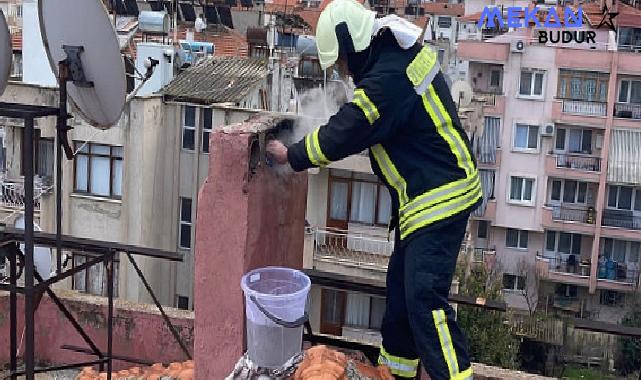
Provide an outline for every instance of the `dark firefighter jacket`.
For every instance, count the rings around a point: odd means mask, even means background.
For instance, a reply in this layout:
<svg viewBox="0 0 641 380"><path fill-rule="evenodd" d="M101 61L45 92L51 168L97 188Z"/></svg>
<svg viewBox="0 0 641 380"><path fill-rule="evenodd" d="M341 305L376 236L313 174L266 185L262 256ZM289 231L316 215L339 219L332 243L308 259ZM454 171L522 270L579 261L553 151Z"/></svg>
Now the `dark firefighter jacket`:
<svg viewBox="0 0 641 380"><path fill-rule="evenodd" d="M299 171L312 167L320 167L368 149L373 170L389 189L392 199L394 227L399 227L402 240L417 232L444 224L473 210L483 196L476 165L467 136L462 128L448 87L440 70L436 53L430 47L417 45L405 51L398 45L390 31L384 31L372 40L370 56L356 86L353 100L341 107L338 113L331 117L326 125L322 126L288 149L288 159L294 170Z"/></svg>

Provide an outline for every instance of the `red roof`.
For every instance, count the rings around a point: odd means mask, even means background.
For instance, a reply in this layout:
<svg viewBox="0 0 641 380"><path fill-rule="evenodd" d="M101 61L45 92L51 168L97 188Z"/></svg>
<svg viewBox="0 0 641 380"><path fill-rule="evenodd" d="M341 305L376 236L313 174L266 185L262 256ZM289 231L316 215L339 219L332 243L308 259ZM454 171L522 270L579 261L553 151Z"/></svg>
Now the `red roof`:
<svg viewBox="0 0 641 380"><path fill-rule="evenodd" d="M22 32L20 31L21 32L16 32L11 34L11 45L13 50L22 50Z"/></svg>
<svg viewBox="0 0 641 380"><path fill-rule="evenodd" d="M460 16L464 15L465 11L464 4L435 3L424 3L423 8L426 14L445 15L456 16Z"/></svg>

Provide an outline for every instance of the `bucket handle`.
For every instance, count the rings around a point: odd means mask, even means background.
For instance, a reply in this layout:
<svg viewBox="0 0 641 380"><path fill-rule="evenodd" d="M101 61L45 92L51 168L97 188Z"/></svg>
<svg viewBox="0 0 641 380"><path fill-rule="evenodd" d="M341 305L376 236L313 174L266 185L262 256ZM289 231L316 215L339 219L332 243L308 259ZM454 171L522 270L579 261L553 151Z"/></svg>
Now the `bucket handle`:
<svg viewBox="0 0 641 380"><path fill-rule="evenodd" d="M255 296L251 295L250 299L255 306L269 319L276 324L283 327L288 328L297 328L302 326L308 321L309 317L306 311L303 316L298 319L294 321L286 321L277 317L272 314L263 306L259 303Z"/></svg>

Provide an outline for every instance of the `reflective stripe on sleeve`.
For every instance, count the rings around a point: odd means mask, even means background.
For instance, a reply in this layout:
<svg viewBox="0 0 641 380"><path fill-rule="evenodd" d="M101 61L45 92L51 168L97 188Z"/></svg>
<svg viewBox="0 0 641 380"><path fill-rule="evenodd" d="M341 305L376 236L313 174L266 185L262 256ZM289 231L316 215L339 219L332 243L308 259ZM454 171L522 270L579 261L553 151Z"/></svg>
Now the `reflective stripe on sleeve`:
<svg viewBox="0 0 641 380"><path fill-rule="evenodd" d="M327 165L330 161L326 157L322 151L320 145L318 135L319 129L318 127L315 131L307 135L305 139L306 152L311 163L316 166L322 166Z"/></svg>
<svg viewBox="0 0 641 380"><path fill-rule="evenodd" d="M372 101L368 97L363 89L356 89L354 92L354 98L353 103L361 109L370 124L370 125L380 118L380 114L377 108Z"/></svg>

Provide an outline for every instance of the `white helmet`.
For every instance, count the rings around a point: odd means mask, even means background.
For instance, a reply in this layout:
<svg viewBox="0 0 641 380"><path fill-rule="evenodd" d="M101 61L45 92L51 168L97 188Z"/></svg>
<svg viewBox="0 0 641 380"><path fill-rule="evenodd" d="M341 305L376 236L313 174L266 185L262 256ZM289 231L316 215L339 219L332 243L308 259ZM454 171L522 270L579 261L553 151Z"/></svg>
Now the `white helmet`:
<svg viewBox="0 0 641 380"><path fill-rule="evenodd" d="M334 64L338 58L339 52L345 54L363 51L368 48L372 39L375 17L375 12L365 9L362 4L354 0L333 0L323 11L320 16L317 24L316 33L316 40L320 65L324 69Z"/></svg>

